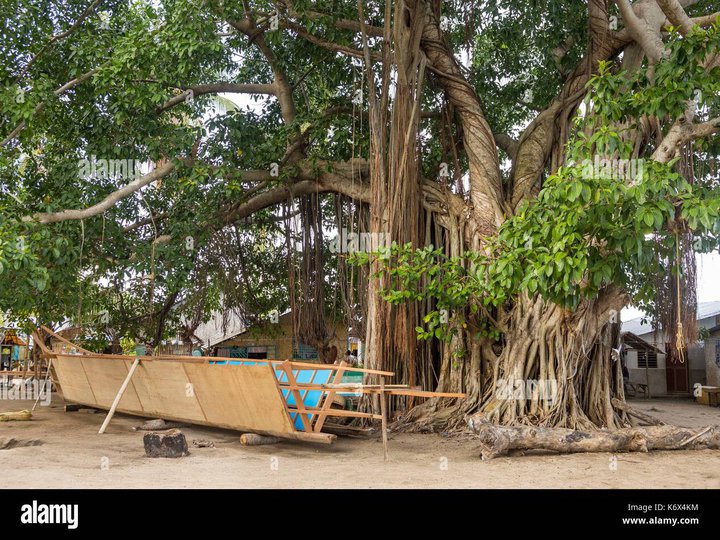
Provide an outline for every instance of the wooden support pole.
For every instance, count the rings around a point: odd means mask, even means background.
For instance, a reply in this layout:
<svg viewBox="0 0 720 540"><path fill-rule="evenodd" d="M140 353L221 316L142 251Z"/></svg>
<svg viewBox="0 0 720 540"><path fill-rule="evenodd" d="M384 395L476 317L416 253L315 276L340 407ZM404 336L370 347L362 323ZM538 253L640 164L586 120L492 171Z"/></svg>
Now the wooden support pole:
<svg viewBox="0 0 720 540"><path fill-rule="evenodd" d="M300 414L300 418L305 432L311 432L312 430L311 420L307 418L306 408L304 402L303 397L298 390L290 390L291 393L295 401L296 412ZM297 382L294 375L291 365L289 361L282 362L282 369L285 373L288 380L291 386L297 386Z"/></svg>
<svg viewBox="0 0 720 540"><path fill-rule="evenodd" d="M58 340L63 342L81 352L85 354L98 354L83 348L80 346L72 342L61 336L57 333L45 326L41 326L41 329Z"/></svg>
<svg viewBox="0 0 720 540"><path fill-rule="evenodd" d="M136 369L140 362L140 358L136 358L131 367L124 381L119 390L107 415L99 431L99 434L103 434L107 427L115 412L124 393Z"/></svg>
<svg viewBox="0 0 720 540"><path fill-rule="evenodd" d="M387 421L386 398L385 390L384 385L384 379L381 375L380 380L380 401L381 417L382 437L384 456L384 461L388 461L388 450L387 427Z"/></svg>
<svg viewBox="0 0 720 540"><path fill-rule="evenodd" d="M331 384L336 385L340 384L347 364L344 360L340 362ZM320 408L324 411L330 411L336 392L332 390L325 394L325 400ZM321 431L327 417L327 412L319 414L313 429L317 432Z"/></svg>
<svg viewBox="0 0 720 540"><path fill-rule="evenodd" d="M41 388L39 388L38 395L32 408L31 411L35 410L40 400L43 391L50 391L47 389L47 385L50 375L50 364L48 361L48 366L46 372L46 376L44 380Z"/></svg>

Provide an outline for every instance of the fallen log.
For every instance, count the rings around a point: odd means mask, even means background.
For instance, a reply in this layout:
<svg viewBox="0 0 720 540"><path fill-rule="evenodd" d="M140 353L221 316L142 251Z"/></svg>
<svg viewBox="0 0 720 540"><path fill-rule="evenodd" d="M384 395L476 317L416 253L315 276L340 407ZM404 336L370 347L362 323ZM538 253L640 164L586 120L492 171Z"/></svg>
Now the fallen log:
<svg viewBox="0 0 720 540"><path fill-rule="evenodd" d="M245 433L240 436L240 441L241 445L246 446L256 446L261 445L276 444L282 441L276 437L267 436L251 433Z"/></svg>
<svg viewBox="0 0 720 540"><path fill-rule="evenodd" d="M563 428L549 428L529 426L510 427L491 424L479 413L470 417L467 422L471 430L478 434L481 447L481 457L486 460L505 455L514 450L544 450L563 453L604 452L616 453L633 452L647 452L653 450L683 450L720 449L720 426L711 426L703 428L687 428L667 425L629 428L614 430L581 431Z"/></svg>
<svg viewBox="0 0 720 540"><path fill-rule="evenodd" d="M642 412L619 400L616 397L611 400L613 407L624 412L630 416L632 416L644 422L649 425L659 426L660 425L665 425L664 422L654 417Z"/></svg>

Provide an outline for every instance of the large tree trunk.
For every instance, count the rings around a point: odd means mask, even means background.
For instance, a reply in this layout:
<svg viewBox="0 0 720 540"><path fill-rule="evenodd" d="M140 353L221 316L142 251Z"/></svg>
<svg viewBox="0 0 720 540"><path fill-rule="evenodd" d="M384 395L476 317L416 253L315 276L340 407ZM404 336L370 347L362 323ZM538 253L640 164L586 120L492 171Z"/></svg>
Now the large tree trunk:
<svg viewBox="0 0 720 540"><path fill-rule="evenodd" d="M612 406L612 398L624 399L621 367L610 351L618 346L617 324L619 311L626 302L626 296L615 288L607 288L596 300L586 301L573 311L566 310L539 297L520 296L505 316L506 329L501 342L493 344L466 337L465 349L469 353L460 361L446 350L441 370L439 391L466 392L468 397L451 404L446 400L432 400L410 412L404 420L412 422L414 429L443 429L453 425L464 425L464 414L482 412L490 422L511 425L519 424L587 429L599 426L613 428L626 424ZM453 342L448 347L457 351L459 343Z"/></svg>
<svg viewBox="0 0 720 540"><path fill-rule="evenodd" d="M594 300L584 301L571 312L539 297L521 296L492 315L503 328L500 342L477 337L472 330L460 330L449 343L440 343L440 362L437 368L437 390L467 393L466 400L430 400L406 414L396 426L419 430L433 430L464 426L466 413L483 412L491 422L506 424L530 424L582 429L623 426L623 421L610 404L613 398L624 399L621 366L611 358L611 347L617 347L617 315L626 302L625 294L611 287ZM402 0L396 3L393 34L398 73L387 147L376 123L372 175L372 232L390 232L392 240L420 247L429 242L416 233L422 230L418 182L417 122L420 91L425 62L442 86L462 125L464 150L469 163L469 206L462 213L443 216L443 233L434 239L434 245L444 246L448 256L458 256L468 249L482 250L482 235L493 235L513 211L520 199L533 195L534 180L540 177L556 146L563 145L568 133L558 138L553 135L558 113L566 124L581 95L578 91L595 68L596 60L611 55L614 45L592 47L586 64L571 78L563 97L548 114L542 129L532 129L534 139L520 140L515 187L502 185L495 140L473 87L468 84L439 27L439 3L431 10L423 0ZM415 374L428 372L428 365L417 366L418 357L430 362L414 342L414 326L434 306L409 303L398 308L384 303L376 294L387 284L386 277L373 282L369 292L366 358L371 366L395 371L404 383L415 384ZM593 1L594 11L607 18L599 2ZM511 392L507 389L525 388L530 392Z"/></svg>

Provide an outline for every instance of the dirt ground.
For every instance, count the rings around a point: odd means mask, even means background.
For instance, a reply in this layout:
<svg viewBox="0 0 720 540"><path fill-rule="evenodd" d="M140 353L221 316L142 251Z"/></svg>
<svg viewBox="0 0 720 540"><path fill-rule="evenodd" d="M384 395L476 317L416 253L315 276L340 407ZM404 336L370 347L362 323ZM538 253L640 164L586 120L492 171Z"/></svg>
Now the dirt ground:
<svg viewBox="0 0 720 540"><path fill-rule="evenodd" d="M532 454L481 461L474 440L440 435L391 434L389 446L390 460L384 463L381 443L377 440L341 438L332 446L285 442L272 446L242 447L236 432L193 426L183 428L190 446L191 456L178 459L154 459L145 457L142 441L143 432L131 430L143 420L118 414L104 435L96 434L105 415L87 410L65 413L60 402L49 407L38 407L31 422L0 422L0 443L12 438L20 442L34 440L42 443L36 446L17 446L0 451L0 488L400 488L720 488L720 451L687 451L617 454L617 469L612 471L610 453L568 455ZM686 426L720 425L720 409L699 405L684 399L636 400L633 405L669 423ZM0 412L30 408L33 403L2 401ZM215 448L192 448L192 440L214 441Z"/></svg>

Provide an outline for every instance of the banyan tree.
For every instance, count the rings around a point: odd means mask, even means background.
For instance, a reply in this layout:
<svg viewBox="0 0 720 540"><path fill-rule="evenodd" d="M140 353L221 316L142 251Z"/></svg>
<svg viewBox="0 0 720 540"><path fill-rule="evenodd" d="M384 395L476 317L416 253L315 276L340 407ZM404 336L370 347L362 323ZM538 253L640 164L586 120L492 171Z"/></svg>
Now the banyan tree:
<svg viewBox="0 0 720 540"><path fill-rule="evenodd" d="M624 399L618 352L619 310L633 302L662 322L678 355L694 338L694 253L715 250L720 232L717 159L720 124L720 27L717 2L702 0L544 0L240 1L6 0L0 50L0 306L30 321L48 323L68 318L89 327L110 328L118 335L142 334L155 343L178 332L187 336L214 311L261 315L292 308L294 335L329 361L343 352L330 350L329 319L341 318L363 342L366 366L396 371L399 383L467 393L467 399L396 403L411 407L401 420L416 428L446 428L479 411L491 422L571 428L621 427L625 419L612 400Z"/></svg>

